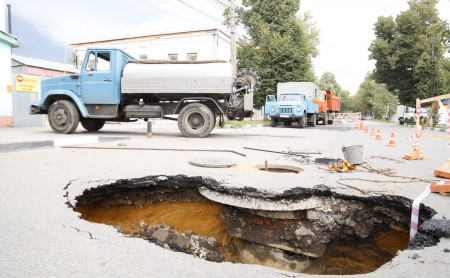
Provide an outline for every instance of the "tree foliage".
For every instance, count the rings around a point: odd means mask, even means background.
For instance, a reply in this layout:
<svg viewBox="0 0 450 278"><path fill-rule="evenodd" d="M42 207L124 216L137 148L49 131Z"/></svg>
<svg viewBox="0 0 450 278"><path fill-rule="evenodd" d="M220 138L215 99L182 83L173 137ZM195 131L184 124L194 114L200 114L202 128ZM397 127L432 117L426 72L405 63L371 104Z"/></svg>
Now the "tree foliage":
<svg viewBox="0 0 450 278"><path fill-rule="evenodd" d="M396 112L398 102L398 98L388 90L386 85L378 83L373 79L375 78L373 73L368 73L364 80L360 85L358 92L353 98L353 103L355 112L360 112L365 114L368 112L372 112L375 118L380 119L386 116L390 119Z"/></svg>
<svg viewBox="0 0 450 278"><path fill-rule="evenodd" d="M370 45L370 59L376 60L374 78L376 82L386 84L388 90L397 94L400 103L414 107L416 98L426 98L443 94L444 82L442 66L444 62L444 54L448 49L450 40L448 24L439 18L436 6L438 0L408 0L409 9L399 14L394 21L392 16L386 17L380 16L374 27L376 38Z"/></svg>
<svg viewBox="0 0 450 278"><path fill-rule="evenodd" d="M255 107L260 107L264 105L266 95L276 93L276 87L278 82L303 81L315 81L315 77L311 63L311 58L318 54L317 46L318 42L318 32L311 20L311 16L307 14L300 16L296 15L300 6L299 0L272 1L268 0L242 0L243 7L238 10L239 23L240 21L252 39L247 43L241 43L237 49L238 68L254 68L261 76L262 84L254 99Z"/></svg>

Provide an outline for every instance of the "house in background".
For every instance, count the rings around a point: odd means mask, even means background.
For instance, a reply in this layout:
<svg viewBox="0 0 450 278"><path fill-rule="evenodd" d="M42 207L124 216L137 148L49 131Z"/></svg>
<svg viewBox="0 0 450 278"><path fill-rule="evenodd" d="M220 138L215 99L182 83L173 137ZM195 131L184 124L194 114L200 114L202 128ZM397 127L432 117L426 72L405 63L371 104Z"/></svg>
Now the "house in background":
<svg viewBox="0 0 450 278"><path fill-rule="evenodd" d="M61 76L65 74L71 74L79 72L73 65L48 61L44 60L12 55L10 62L11 63L10 72L12 72L12 104L13 126L18 127L43 126L44 122L44 118L43 115L30 115L29 110L30 104L34 104L40 102L40 82L42 79Z"/></svg>
<svg viewBox="0 0 450 278"><path fill-rule="evenodd" d="M12 105L12 96L11 73L11 49L14 47L19 47L20 44L17 38L10 34L5 31L5 4L3 0L1 0L0 3L0 127L6 127L11 126L13 122Z"/></svg>
<svg viewBox="0 0 450 278"><path fill-rule="evenodd" d="M84 59L84 51L90 46L100 47L104 46L121 48L131 54L137 59L150 60L178 60L182 61L191 60L224 60L229 61L231 56L230 51L230 38L222 28L224 26L214 26L214 24L206 25L198 24L175 17L168 17L155 20L130 27L109 35L71 44L74 49L79 51L79 60Z"/></svg>

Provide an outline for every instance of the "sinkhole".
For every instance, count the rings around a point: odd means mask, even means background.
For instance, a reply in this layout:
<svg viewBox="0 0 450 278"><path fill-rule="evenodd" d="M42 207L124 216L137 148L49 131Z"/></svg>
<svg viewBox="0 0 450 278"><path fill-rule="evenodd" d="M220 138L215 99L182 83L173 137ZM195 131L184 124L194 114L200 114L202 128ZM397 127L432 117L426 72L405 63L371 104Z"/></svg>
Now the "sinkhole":
<svg viewBox="0 0 450 278"><path fill-rule="evenodd" d="M75 198L76 204L74 208L83 220L111 225L124 234L144 239L167 249L186 253L209 261L257 264L294 272L312 274L359 274L372 272L393 258L398 251L408 248L411 200L397 196L359 197L334 193L328 187L321 185L311 189L298 187L281 193L261 192L253 188L229 188L212 179L200 177L178 176L152 176L135 179L126 179L86 190ZM421 221L431 218L434 212L431 208L421 206Z"/></svg>

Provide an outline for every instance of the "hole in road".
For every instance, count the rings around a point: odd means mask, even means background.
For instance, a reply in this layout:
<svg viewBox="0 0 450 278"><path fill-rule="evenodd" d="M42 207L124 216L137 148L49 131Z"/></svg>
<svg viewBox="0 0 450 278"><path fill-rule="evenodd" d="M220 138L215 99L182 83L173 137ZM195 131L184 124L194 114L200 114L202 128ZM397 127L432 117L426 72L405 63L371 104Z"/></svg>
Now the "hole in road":
<svg viewBox="0 0 450 278"><path fill-rule="evenodd" d="M107 224L115 227L122 233L142 238L170 250L184 252L209 261L258 264L294 272L313 274L356 274L372 272L393 258L399 250L407 249L409 238L409 218L410 200L400 197L377 197L363 199L355 196L335 195L325 189L297 190L286 191L282 196L268 198L261 193L261 200L270 200L275 203L302 200L305 204L305 209L287 210L262 210L237 207L214 202L200 194L199 188L206 188L220 191L224 194L238 198L245 198L251 191L253 199L260 193L247 189L228 191L215 181L199 177L187 177L183 176L161 177L152 176L139 179L125 180L84 191L82 195L76 197L77 204L74 210L81 214L81 218L91 222ZM433 211L425 207L421 212L422 220L432 217Z"/></svg>

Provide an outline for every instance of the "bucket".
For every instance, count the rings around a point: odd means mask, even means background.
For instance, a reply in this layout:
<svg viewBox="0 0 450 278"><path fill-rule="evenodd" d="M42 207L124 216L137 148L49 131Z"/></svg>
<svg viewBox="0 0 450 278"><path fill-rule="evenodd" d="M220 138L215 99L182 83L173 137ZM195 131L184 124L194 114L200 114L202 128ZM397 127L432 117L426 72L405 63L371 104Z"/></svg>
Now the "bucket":
<svg viewBox="0 0 450 278"><path fill-rule="evenodd" d="M354 145L350 146L343 146L342 149L345 158L349 163L354 164L359 164L362 162L363 150L363 145Z"/></svg>

